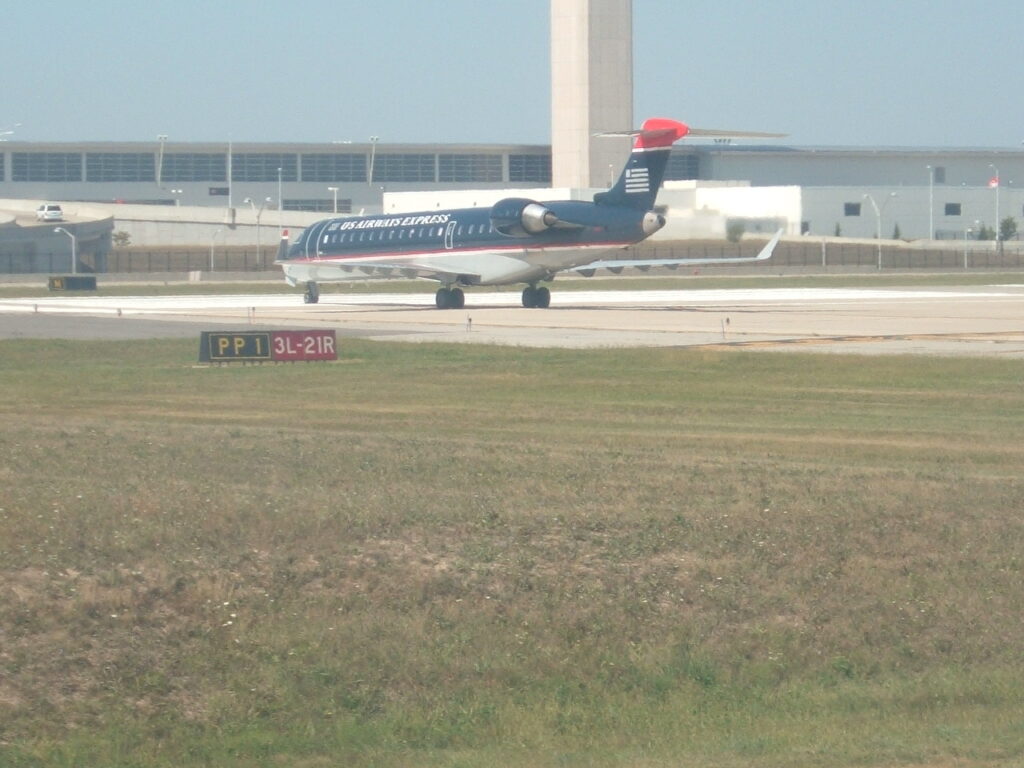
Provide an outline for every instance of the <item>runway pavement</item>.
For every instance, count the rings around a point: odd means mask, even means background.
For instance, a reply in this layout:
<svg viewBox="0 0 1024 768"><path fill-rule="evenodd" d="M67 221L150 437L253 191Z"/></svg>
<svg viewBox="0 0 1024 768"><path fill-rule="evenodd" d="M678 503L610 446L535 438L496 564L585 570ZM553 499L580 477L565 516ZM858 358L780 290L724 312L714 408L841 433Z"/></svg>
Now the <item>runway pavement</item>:
<svg viewBox="0 0 1024 768"><path fill-rule="evenodd" d="M869 289L765 289L646 291L554 291L550 309L522 309L517 291L467 290L465 310L435 310L433 294L323 294L318 305L304 305L300 294L137 297L61 296L27 299L0 299L0 338L140 338L197 336L200 330L237 330L243 328L336 328L338 335L420 342L492 343L530 347L705 347L877 354L926 354L1024 357L1024 284L941 288Z"/></svg>

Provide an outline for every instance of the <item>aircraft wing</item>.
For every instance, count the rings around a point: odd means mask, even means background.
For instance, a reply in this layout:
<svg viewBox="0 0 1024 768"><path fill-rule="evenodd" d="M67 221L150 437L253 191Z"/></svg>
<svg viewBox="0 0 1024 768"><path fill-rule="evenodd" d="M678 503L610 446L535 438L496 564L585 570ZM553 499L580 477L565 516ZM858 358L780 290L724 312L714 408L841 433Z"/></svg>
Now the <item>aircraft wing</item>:
<svg viewBox="0 0 1024 768"><path fill-rule="evenodd" d="M594 274L598 269L606 269L617 274L624 268L630 267L646 270L652 267L674 267L688 265L713 264L745 263L765 261L770 258L781 237L783 230L779 229L771 239L755 257L713 258L659 259L637 259L599 260L569 269L588 277Z"/></svg>
<svg viewBox="0 0 1024 768"><path fill-rule="evenodd" d="M447 265L425 261L421 263L415 260L406 261L402 260L392 263L376 260L346 260L340 263L326 259L320 262L307 262L307 267L312 271L325 273L329 271L338 274L334 277L346 280L377 279L408 279L423 278L443 281L447 278L468 275L465 271L451 268ZM286 266L289 262L283 262Z"/></svg>

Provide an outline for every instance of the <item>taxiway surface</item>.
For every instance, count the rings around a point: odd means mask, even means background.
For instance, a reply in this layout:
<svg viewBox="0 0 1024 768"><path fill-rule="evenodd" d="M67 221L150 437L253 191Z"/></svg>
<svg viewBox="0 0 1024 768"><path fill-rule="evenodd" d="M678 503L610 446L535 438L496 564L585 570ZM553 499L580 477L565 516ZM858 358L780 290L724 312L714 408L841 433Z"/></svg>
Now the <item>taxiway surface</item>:
<svg viewBox="0 0 1024 768"><path fill-rule="evenodd" d="M234 330L257 327L288 328L332 327L342 336L422 342L433 341L548 347L731 347L772 350L799 350L873 354L899 353L1024 357L1024 284L930 288L767 289L596 291L562 291L554 293L549 310L523 309L517 292L480 290L467 293L466 309L436 311L432 294L323 294L318 305L304 305L299 294L140 297L60 296L26 299L0 299L0 337L67 338L142 338L197 335L200 330Z"/></svg>

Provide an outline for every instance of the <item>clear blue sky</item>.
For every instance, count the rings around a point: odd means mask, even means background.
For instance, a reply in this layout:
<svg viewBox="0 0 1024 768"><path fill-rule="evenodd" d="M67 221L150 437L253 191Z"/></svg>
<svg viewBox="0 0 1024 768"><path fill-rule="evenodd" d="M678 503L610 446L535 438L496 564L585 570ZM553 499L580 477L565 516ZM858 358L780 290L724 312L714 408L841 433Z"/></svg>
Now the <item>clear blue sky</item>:
<svg viewBox="0 0 1024 768"><path fill-rule="evenodd" d="M2 15L0 131L19 123L12 138L26 140L154 140L158 133L180 141L363 141L375 134L384 142L550 142L548 0L364 0L220 0L51 0L45 3L8 3ZM785 132L795 145L859 145L1020 147L1024 136L1024 9L1018 0L860 0L785 0L725 3L720 0L634 0L635 120L654 115L679 119L696 126Z"/></svg>

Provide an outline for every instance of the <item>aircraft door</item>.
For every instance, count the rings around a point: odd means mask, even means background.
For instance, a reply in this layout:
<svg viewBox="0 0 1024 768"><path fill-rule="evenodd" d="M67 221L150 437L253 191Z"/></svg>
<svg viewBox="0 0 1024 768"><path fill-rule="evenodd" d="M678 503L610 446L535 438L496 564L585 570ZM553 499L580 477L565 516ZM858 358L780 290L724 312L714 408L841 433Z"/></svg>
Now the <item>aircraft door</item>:
<svg viewBox="0 0 1024 768"><path fill-rule="evenodd" d="M445 230L445 249L453 249L453 237L457 222L455 221L449 221Z"/></svg>
<svg viewBox="0 0 1024 768"><path fill-rule="evenodd" d="M322 246L321 237L328 223L324 222L313 227L306 238L306 258L312 258L319 259L322 255L323 250ZM313 253L310 253L311 245Z"/></svg>

